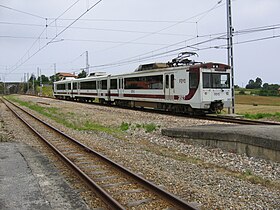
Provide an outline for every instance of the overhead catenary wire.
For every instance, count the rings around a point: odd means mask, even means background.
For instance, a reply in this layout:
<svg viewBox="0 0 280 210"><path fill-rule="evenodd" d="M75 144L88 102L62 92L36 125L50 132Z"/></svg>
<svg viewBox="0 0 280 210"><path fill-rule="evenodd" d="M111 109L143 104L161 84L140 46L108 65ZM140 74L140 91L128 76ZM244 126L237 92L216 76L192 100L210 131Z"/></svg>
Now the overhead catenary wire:
<svg viewBox="0 0 280 210"><path fill-rule="evenodd" d="M245 29L243 29L236 31L233 32L235 35L243 33L262 32L268 30L266 31L271 30L278 29L280 28L280 24L272 24L274 25L269 25L256 27ZM77 27L71 27L71 29L91 30L109 31L116 32L134 33L149 34L153 32L145 31L125 30L119 29L101 28L85 27L81 27L75 26ZM40 27L45 27L45 25L37 24L24 23L12 22L0 21L0 24L13 25L29 26ZM180 36L196 36L194 35L178 34L170 33L156 33L161 35ZM53 26L49 25L53 23L51 23L47 26L50 27L64 28L66 26L61 25ZM211 35L222 34L220 33L214 33L216 34L204 35L198 35L197 37L209 36Z"/></svg>
<svg viewBox="0 0 280 210"><path fill-rule="evenodd" d="M146 57L143 58L144 59L148 56L147 55L147 54L151 54L156 52L173 46L179 44L192 40L196 39L195 38L191 38L191 39L178 42L172 45L148 52L142 53L142 54L131 57L117 61L110 63L96 66L92 66L91 68L95 68L102 67L118 65L128 63L133 62L137 60L138 62L143 61L142 58L143 55L146 56ZM280 28L280 24L274 24L272 25L264 26L251 28L247 29L243 29L239 31L234 32L234 34L238 36L241 35L248 33L251 33L265 31L271 30L278 29ZM204 42L197 42L200 44L212 41L216 39L226 39L226 33L217 33L214 35L222 35L217 38L209 39L208 41ZM186 47L181 47L176 49L179 49L176 51L184 49L188 47L192 47L197 45L199 44L194 44ZM213 33L212 35L208 35L200 36L198 37L214 36ZM217 47L212 47L210 48L214 48L218 49Z"/></svg>
<svg viewBox="0 0 280 210"><path fill-rule="evenodd" d="M239 36L260 31L268 31L273 30L278 28L273 28L269 29L269 28L264 29L260 28L262 29L252 29L251 31L247 29L236 31L234 32L235 36ZM177 44L176 43L174 44L163 47L162 50L163 51L167 51L166 48L167 47L172 47L172 49L176 49L180 47L184 47L184 43L186 43L185 45L186 47L190 47L192 43L188 45L187 44L188 40L184 40ZM196 45L196 50L202 50L205 48L203 47L210 49L214 48L215 49L223 49L223 46L217 44L213 42L210 47L207 46L208 44L202 46L201 44L198 48ZM102 40L97 40L73 39L65 39L63 40L72 41L99 41L103 42ZM197 34L197 38L199 38L210 36L214 36L213 34L209 35L202 35ZM147 57L146 59L158 58L156 56L154 57ZM162 56L171 55L171 54L165 54L161 55L156 55L158 56ZM162 51L160 50L154 50L150 52L157 52ZM59 27L57 26L51 26L49 23L48 27ZM169 23L175 23L179 21L177 21L172 21ZM127 43L128 42L118 42L121 44ZM192 41L196 40L192 37L191 40ZM47 41L50 41L51 39L52 38L48 38ZM223 39L226 37L222 37L218 39ZM135 57L135 58L140 56L138 55L133 57ZM138 63L140 61L141 63L141 60L138 59ZM72 26L71 29L76 28ZM147 32L147 34L149 33L153 33L151 32ZM221 33L220 35L224 34L225 33ZM133 44L132 42L130 43L127 44ZM104 44L106 42L104 39ZM142 44L143 43L139 43L139 41L138 44ZM136 44L138 43L137 42L134 42ZM146 53L142 53L142 54L146 54L147 55ZM56 39L53 41L57 41ZM199 39L196 41L198 42ZM117 40L116 43L118 43ZM52 19L47 19L50 20Z"/></svg>
<svg viewBox="0 0 280 210"><path fill-rule="evenodd" d="M211 8L196 15L190 17L186 19L173 24L169 26L165 27L161 29L150 33L139 37L131 40L127 41L127 43L137 41L139 40L158 33L171 28L175 26L183 23L200 16L210 12L219 7L220 6L215 6L221 3L223 1L217 1L219 2L215 4L213 8L212 6ZM126 45L126 43L122 43L124 44L119 44L115 46L98 51L99 52L103 52L109 50Z"/></svg>
<svg viewBox="0 0 280 210"><path fill-rule="evenodd" d="M99 0L84 12L77 18L67 26L61 31L42 47L41 47L35 52L31 55L29 55L29 57L21 63L21 65L17 65L13 67L12 68L8 73L8 74L14 71L20 67L22 65L25 63L38 53L45 48L51 43L60 35L63 33L69 28L82 17L92 9L99 4L102 0ZM41 34L42 35L43 31Z"/></svg>
<svg viewBox="0 0 280 210"><path fill-rule="evenodd" d="M190 39L181 41L167 46L168 47L163 47L152 51L143 53L135 56L124 59L110 63L97 66L92 66L89 68L94 68L109 67L125 65L132 63L135 63L147 60L147 59L158 58L164 54L161 53L156 55L155 52L163 50L170 47L182 44L186 42L194 40L196 37ZM243 34L251 33L255 33L261 31L272 30L280 28L280 24L274 24L272 25L264 26L245 29L243 29L239 31L235 31L236 36L245 35ZM226 33L220 33L222 32L219 33L203 35L199 36L200 38L218 36L209 40L209 43L210 42L216 39L218 40L220 39L224 39ZM235 45L245 43L254 42L260 40L258 41L274 38L278 38L277 34L276 36L270 36L266 38L255 39L251 40L247 40L243 42L236 42L234 43ZM215 45L210 47L198 48L195 50L198 51L210 49L225 49L226 45L224 44L222 45ZM197 45L201 45L203 43L199 42L198 43L194 43L193 45L184 46L183 48L177 48L176 51L180 50L187 47L193 47ZM63 63L61 64L72 63L83 55L83 53L76 58L72 61ZM152 54L150 53L154 53L154 55L152 56L147 56L147 54ZM165 55L169 55L167 54L170 53L165 51ZM34 64L34 66L41 65L43 64ZM142 58L144 54L146 57ZM245 33L242 32L247 32ZM6 36L1 36L4 37Z"/></svg>
<svg viewBox="0 0 280 210"><path fill-rule="evenodd" d="M21 60L24 60L24 57L27 56L29 57L27 59L23 64L29 60L30 58L29 59L30 53L30 51L39 40L39 45L40 45L40 41L41 37L46 31L48 26L54 23L55 21L55 20L53 21L49 24L47 24L47 20L45 17L46 23L45 27L38 37L32 44L31 46L26 52L16 63L13 67L10 68L13 68L11 69L18 68L19 64L21 63L22 66ZM71 8L79 2L81 0L78 0L68 7L61 15L60 14L56 20L67 12ZM40 46L39 47L39 52L40 50Z"/></svg>
<svg viewBox="0 0 280 210"><path fill-rule="evenodd" d="M148 31L130 30L117 29L103 28L85 27L81 27L77 26L75 27L71 27L71 29L89 30L104 31L116 32L127 33L135 33L144 34L148 34L153 33ZM40 24L21 23L10 22L6 22L0 21L0 24L11 25L27 26L34 27L46 27ZM156 33L160 35L173 36L194 36L192 35L180 34L170 33ZM56 25L54 26L48 25L49 28L53 27L54 28L63 28L66 26L60 25Z"/></svg>
<svg viewBox="0 0 280 210"><path fill-rule="evenodd" d="M80 21L86 21L103 22L124 22L141 23L176 23L180 21L176 20L156 20L134 19L135 20L131 19L80 19ZM70 21L74 19L69 18L60 18L60 20L65 21ZM189 21L184 23L190 23L192 24L196 22ZM55 19L53 18L48 18L51 19Z"/></svg>
<svg viewBox="0 0 280 210"><path fill-rule="evenodd" d="M121 62L119 62L104 64L92 66L89 67L92 68L97 68L116 67L126 65L134 63L137 63L151 59L157 58L160 56L164 56L165 54L165 57L170 56L170 53L173 53L172 55L176 55L182 50L186 49L187 48L191 48L198 45L212 41L214 41L209 39L210 40L208 40L183 47L177 48L164 52L159 53L152 55L129 60ZM234 42L234 45L238 45L242 44L255 42L272 39L279 38L280 38L280 35L272 35L274 36L270 36L254 39L246 40L244 41ZM227 49L227 45L225 44L221 44L223 45L218 45L207 47L201 48L197 48L195 51L194 49L195 52L204 50L213 49ZM178 52L175 54L174 54L174 52Z"/></svg>
<svg viewBox="0 0 280 210"><path fill-rule="evenodd" d="M0 5L0 7L14 11L20 13L34 17L41 19L45 19L44 20L47 18L38 15L23 11L9 7L4 5Z"/></svg>
<svg viewBox="0 0 280 210"><path fill-rule="evenodd" d="M209 39L204 41L198 42L194 44L189 45L177 48L163 52L162 52L148 56L147 55L149 53L145 53L141 55L146 55L139 59L139 56L134 56L132 59L128 60L128 59L117 62L110 63L108 64L104 64L92 66L90 66L91 68L98 67L114 66L115 65L124 64L136 61L142 61L142 59L144 59L152 57L159 55L161 55L172 52L179 51L180 51L187 48L193 48L198 45L205 43L210 42L214 40L219 39L225 36L226 35L221 35L221 36ZM187 40L180 42L181 43L185 42Z"/></svg>
<svg viewBox="0 0 280 210"><path fill-rule="evenodd" d="M11 71L14 71L29 60L40 51L46 47L49 44L54 41L54 39L58 37L61 33L57 34L56 35L51 41L50 41L42 47L39 46L39 48L36 52L31 55L29 51L31 50L37 41L34 42L30 48L24 55L11 69ZM204 14L210 12L208 11L213 10L213 8L210 8L210 9L198 14L179 22L175 23L170 26L164 28L158 31L155 31L145 35L133 40L124 42L125 43L118 44L118 46L122 45L125 45L138 40L149 36L160 32L179 24L186 22L196 17L198 17ZM54 22L56 22L56 19L55 19L48 25L46 23L46 27L42 32L38 38L40 38L47 28L47 27ZM74 20L72 23L63 30L61 31L62 33L74 24L77 20ZM25 56L27 56L27 59L24 59ZM113 47L113 48L117 47L117 46ZM90 10L89 8L87 11ZM77 2L73 3L76 4L76 3ZM69 9L65 10L68 11L68 10ZM62 15L58 16L61 17L61 16ZM41 40L39 39L38 39L39 41ZM220 3L219 1L218 4Z"/></svg>

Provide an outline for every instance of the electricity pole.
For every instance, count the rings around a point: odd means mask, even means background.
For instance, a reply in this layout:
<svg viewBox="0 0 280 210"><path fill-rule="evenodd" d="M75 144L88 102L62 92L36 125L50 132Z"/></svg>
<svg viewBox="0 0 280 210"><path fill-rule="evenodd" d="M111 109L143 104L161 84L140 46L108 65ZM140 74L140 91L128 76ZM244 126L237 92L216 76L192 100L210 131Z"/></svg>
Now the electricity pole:
<svg viewBox="0 0 280 210"><path fill-rule="evenodd" d="M41 69L39 69L40 73L40 96L42 96L42 76Z"/></svg>
<svg viewBox="0 0 280 210"><path fill-rule="evenodd" d="M3 92L4 96L6 93L6 89L5 80L5 76L3 74Z"/></svg>
<svg viewBox="0 0 280 210"><path fill-rule="evenodd" d="M39 75L40 71L39 67L37 67L37 78L39 81L40 75L40 73Z"/></svg>
<svg viewBox="0 0 280 210"><path fill-rule="evenodd" d="M56 82L56 63L54 63L54 82Z"/></svg>
<svg viewBox="0 0 280 210"><path fill-rule="evenodd" d="M32 87L33 91L33 95L35 95L35 90L34 81L35 77L34 79L35 75L33 72L32 76L32 80L33 86Z"/></svg>
<svg viewBox="0 0 280 210"><path fill-rule="evenodd" d="M25 90L25 88L27 84L26 83L26 73L24 73L24 80L23 85L23 89L24 95L26 93Z"/></svg>
<svg viewBox="0 0 280 210"><path fill-rule="evenodd" d="M27 73L27 94L29 94L29 73Z"/></svg>
<svg viewBox="0 0 280 210"><path fill-rule="evenodd" d="M234 114L235 112L235 102L234 85L234 74L233 57L233 30L232 21L231 4L231 0L226 0L227 10L227 33L228 57L228 65L230 66L231 70L231 82L232 86L231 90L232 94L232 107L231 113ZM229 107L228 112L230 115L230 109Z"/></svg>
<svg viewBox="0 0 280 210"><path fill-rule="evenodd" d="M86 72L88 76L89 74L89 64L88 51L86 51Z"/></svg>

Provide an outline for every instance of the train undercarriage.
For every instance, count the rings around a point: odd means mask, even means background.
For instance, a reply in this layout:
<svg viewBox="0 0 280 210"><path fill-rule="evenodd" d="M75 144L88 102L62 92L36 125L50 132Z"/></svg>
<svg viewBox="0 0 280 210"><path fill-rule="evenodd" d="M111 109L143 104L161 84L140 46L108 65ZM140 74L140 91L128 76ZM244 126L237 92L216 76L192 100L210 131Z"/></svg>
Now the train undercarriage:
<svg viewBox="0 0 280 210"><path fill-rule="evenodd" d="M58 99L75 101L89 103L97 103L105 105L114 105L120 107L130 108L147 109L152 109L170 112L173 113L180 113L190 115L203 115L213 113L219 113L223 109L223 105L222 101L218 101L212 102L209 109L196 109L191 107L191 105L185 104L162 103L156 102L136 101L126 100L122 100L118 99L113 101L108 101L102 98L84 97L72 97L74 98L67 96L56 96L58 95L54 96Z"/></svg>

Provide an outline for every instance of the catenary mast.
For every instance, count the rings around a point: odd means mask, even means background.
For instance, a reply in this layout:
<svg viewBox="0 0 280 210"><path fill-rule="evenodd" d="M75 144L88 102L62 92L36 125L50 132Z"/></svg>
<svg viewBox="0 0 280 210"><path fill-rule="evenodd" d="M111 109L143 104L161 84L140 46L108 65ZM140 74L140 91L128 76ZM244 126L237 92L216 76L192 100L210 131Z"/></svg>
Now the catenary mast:
<svg viewBox="0 0 280 210"><path fill-rule="evenodd" d="M229 65L231 69L231 73L232 95L232 100L231 113L234 114L235 112L235 104L234 87L234 74L233 57L233 30L232 21L231 4L231 0L226 0L227 10L227 33L228 57L228 65ZM230 113L230 107L228 110L228 113Z"/></svg>

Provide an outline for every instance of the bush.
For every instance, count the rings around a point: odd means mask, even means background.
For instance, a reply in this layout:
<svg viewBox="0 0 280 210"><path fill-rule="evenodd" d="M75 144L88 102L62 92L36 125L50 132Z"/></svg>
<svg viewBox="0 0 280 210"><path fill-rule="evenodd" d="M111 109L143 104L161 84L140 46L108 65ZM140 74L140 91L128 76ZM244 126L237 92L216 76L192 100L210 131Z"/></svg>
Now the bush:
<svg viewBox="0 0 280 210"><path fill-rule="evenodd" d="M242 91L239 91L239 95L246 95L245 91L244 90L240 90Z"/></svg>
<svg viewBox="0 0 280 210"><path fill-rule="evenodd" d="M155 130L156 130L157 126L153 123L148 123L150 124L143 125L144 128L147 133L151 132Z"/></svg>
<svg viewBox="0 0 280 210"><path fill-rule="evenodd" d="M120 127L121 131L127 131L129 129L130 125L129 123L125 123L123 121Z"/></svg>

